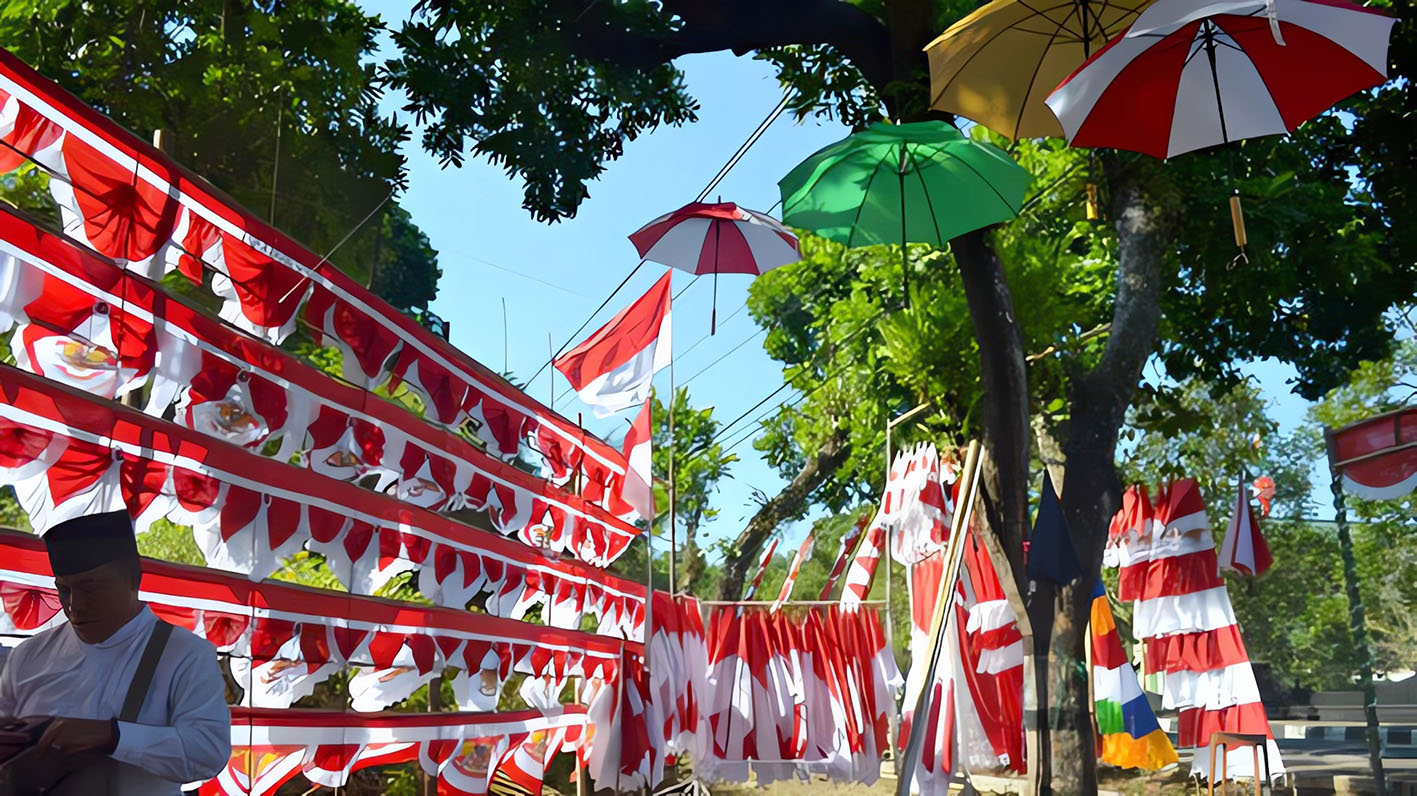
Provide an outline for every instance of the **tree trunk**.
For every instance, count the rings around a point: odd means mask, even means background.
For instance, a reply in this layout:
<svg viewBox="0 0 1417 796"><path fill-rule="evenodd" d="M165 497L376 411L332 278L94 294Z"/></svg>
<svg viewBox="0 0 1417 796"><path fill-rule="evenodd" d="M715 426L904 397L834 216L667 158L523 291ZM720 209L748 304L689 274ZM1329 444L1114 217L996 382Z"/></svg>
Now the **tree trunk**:
<svg viewBox="0 0 1417 796"><path fill-rule="evenodd" d="M720 585L719 599L729 601L741 600L748 569L754 564L764 543L781 523L794 516L807 502L808 496L829 477L847 458L850 448L845 432L839 428L785 488L763 505L735 540L732 551L725 560L723 581Z"/></svg>
<svg viewBox="0 0 1417 796"><path fill-rule="evenodd" d="M1082 577L1056 594L1050 680L1055 698L1057 729L1053 734L1054 782L1058 793L1091 794L1097 792L1095 749L1089 709L1085 652L1092 588L1098 576L1110 521L1119 506L1121 489L1115 464L1118 435L1147 357L1153 350L1159 317L1161 267L1174 215L1153 196L1154 174L1149 170L1119 168L1109 162L1115 223L1119 240L1116 298L1111 331L1102 357L1095 369L1071 377L1072 414L1066 441L1061 444L1067 485L1060 498L1082 569Z"/></svg>

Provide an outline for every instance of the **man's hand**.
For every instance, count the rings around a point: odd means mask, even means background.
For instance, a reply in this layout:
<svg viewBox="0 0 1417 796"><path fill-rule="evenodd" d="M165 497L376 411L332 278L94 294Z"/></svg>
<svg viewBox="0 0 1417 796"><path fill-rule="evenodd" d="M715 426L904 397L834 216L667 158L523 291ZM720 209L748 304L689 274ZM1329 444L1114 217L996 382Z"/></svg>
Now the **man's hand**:
<svg viewBox="0 0 1417 796"><path fill-rule="evenodd" d="M113 721L59 717L54 719L36 744L36 748L41 755L55 754L66 757L87 752L111 753L117 742L116 730Z"/></svg>

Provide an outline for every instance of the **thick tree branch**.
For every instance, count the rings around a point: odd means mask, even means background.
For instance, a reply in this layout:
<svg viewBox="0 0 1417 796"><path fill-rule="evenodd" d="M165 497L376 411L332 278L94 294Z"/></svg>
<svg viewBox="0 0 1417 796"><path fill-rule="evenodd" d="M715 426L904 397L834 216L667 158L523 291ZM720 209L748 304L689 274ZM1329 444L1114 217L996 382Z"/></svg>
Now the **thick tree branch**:
<svg viewBox="0 0 1417 796"><path fill-rule="evenodd" d="M747 571L755 562L763 545L777 527L792 516L807 503L808 496L837 470L850 454L850 446L844 428L839 427L835 432L786 487L762 506L735 540L732 553L725 559L723 580L720 585L720 600L741 600Z"/></svg>
<svg viewBox="0 0 1417 796"><path fill-rule="evenodd" d="M574 35L570 47L585 56L638 68L664 64L682 55L727 50L739 55L779 46L829 44L854 65L880 91L892 80L892 44L887 28L877 18L843 0L716 0L670 0L664 3L665 11L680 18L680 29L657 37L625 29L604 2L587 5L588 0L560 0L567 25Z"/></svg>

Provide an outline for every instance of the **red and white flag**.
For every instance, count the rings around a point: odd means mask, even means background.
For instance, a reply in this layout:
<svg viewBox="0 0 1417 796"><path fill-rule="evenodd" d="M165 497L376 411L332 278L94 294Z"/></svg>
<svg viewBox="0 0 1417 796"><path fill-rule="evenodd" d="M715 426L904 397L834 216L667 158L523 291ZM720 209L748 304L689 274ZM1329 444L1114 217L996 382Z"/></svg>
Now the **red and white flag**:
<svg viewBox="0 0 1417 796"><path fill-rule="evenodd" d="M754 576L743 598L744 601L749 601L753 599L760 585L765 574L766 570L779 543L779 539L774 538L768 545L764 551Z"/></svg>
<svg viewBox="0 0 1417 796"><path fill-rule="evenodd" d="M643 518L652 524L655 517L655 504L652 475L652 433L651 400L646 397L642 409L633 423L624 441L624 454L628 464L621 494L622 500L631 507Z"/></svg>
<svg viewBox="0 0 1417 796"><path fill-rule="evenodd" d="M815 539L815 529L809 531L793 560L779 593L771 608L771 612L776 612L789 599L796 580L800 572L803 563L812 557Z"/></svg>
<svg viewBox="0 0 1417 796"><path fill-rule="evenodd" d="M1220 549L1219 560L1220 569L1233 571L1250 576L1258 576L1267 571L1272 563L1272 556L1251 509L1245 484L1241 479L1235 509Z"/></svg>
<svg viewBox="0 0 1417 796"><path fill-rule="evenodd" d="M831 592L840 576L844 573L859 540L872 516L870 512L862 515L842 537L840 550L821 592L819 599L823 601L828 600Z"/></svg>
<svg viewBox="0 0 1417 796"><path fill-rule="evenodd" d="M671 272L667 272L646 294L624 309L582 343L555 360L554 365L569 381L583 402L593 407L598 417L605 417L643 402L648 398L653 374L668 365L672 356L671 333Z"/></svg>
<svg viewBox="0 0 1417 796"><path fill-rule="evenodd" d="M841 606L845 609L854 610L865 600L870 591L876 569L885 548L886 528L879 515L870 525L847 574L840 601Z"/></svg>

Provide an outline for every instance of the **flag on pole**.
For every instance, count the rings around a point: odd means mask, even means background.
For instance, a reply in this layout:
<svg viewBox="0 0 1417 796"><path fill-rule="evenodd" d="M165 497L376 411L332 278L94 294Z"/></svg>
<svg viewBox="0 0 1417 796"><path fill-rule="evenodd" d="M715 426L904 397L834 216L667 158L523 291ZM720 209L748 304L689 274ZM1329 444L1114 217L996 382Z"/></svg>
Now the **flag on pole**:
<svg viewBox="0 0 1417 796"><path fill-rule="evenodd" d="M779 543L779 539L774 538L767 546L762 556L755 575L750 584L743 598L745 602L753 599L760 585L765 573L767 567Z"/></svg>
<svg viewBox="0 0 1417 796"><path fill-rule="evenodd" d="M812 557L815 539L815 529L809 531L806 537L795 555L777 598L771 607L770 612L776 612L789 598L803 563Z"/></svg>
<svg viewBox="0 0 1417 796"><path fill-rule="evenodd" d="M628 463L621 492L621 500L630 506L643 518L652 523L655 516L655 504L652 475L652 434L651 399L646 398L624 441L623 453Z"/></svg>
<svg viewBox="0 0 1417 796"><path fill-rule="evenodd" d="M871 524L847 573L840 600L840 604L844 609L855 610L866 598L870 591L877 565L884 551L886 534L886 529L879 514Z"/></svg>
<svg viewBox="0 0 1417 796"><path fill-rule="evenodd" d="M651 381L654 373L668 365L672 356L671 333L671 272L667 272L647 293L624 309L583 342L554 361L555 366L569 381L583 402L593 407L597 417L605 417L643 402L649 397Z"/></svg>
<svg viewBox="0 0 1417 796"><path fill-rule="evenodd" d="M1245 483L1241 478L1235 508L1220 550L1219 559L1219 569L1233 571L1250 576L1258 576L1267 571L1272 564L1272 556L1250 506Z"/></svg>
<svg viewBox="0 0 1417 796"><path fill-rule="evenodd" d="M844 573L851 556L864 532L867 524L872 516L869 512L860 516L850 529L843 535L839 552L820 595L819 599L824 601L830 599L830 594L840 576Z"/></svg>

